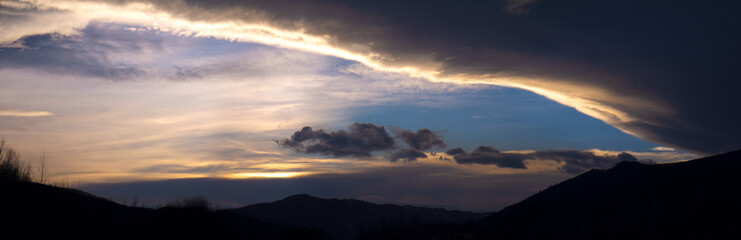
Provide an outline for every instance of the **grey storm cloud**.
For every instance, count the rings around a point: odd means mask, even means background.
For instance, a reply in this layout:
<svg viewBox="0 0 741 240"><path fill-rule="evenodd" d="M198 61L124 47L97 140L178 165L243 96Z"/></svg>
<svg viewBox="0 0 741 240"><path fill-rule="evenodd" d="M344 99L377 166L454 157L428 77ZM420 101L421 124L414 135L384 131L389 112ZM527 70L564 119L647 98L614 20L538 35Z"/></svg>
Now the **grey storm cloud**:
<svg viewBox="0 0 741 240"><path fill-rule="evenodd" d="M373 124L365 123L354 123L348 127L348 131L340 130L333 132L327 132L321 129L315 131L311 127L307 126L296 132L288 139L275 141L281 146L293 149L300 153L331 155L337 157L351 156L356 157L370 157L373 151L388 150L396 147L396 143L393 137L387 132L383 126L377 126Z"/></svg>
<svg viewBox="0 0 741 240"><path fill-rule="evenodd" d="M447 147L443 140L442 136L426 128L420 129L415 133L409 130L394 129L396 136L403 140L407 144L412 148L416 150L428 150L434 148L443 148Z"/></svg>
<svg viewBox="0 0 741 240"><path fill-rule="evenodd" d="M462 148L454 148L447 151L447 155L452 155L455 161L460 164L491 164L505 168L514 168L525 169L524 160L551 160L565 164L558 169L569 174L577 174L593 168L607 169L622 161L630 161L634 162L638 161L635 157L628 153L623 152L615 156L606 155L604 156L598 156L591 152L584 151L568 150L537 151L529 153L504 153L490 146L480 146L469 153L465 152Z"/></svg>
<svg viewBox="0 0 741 240"><path fill-rule="evenodd" d="M736 109L736 103L741 102L741 71L736 59L741 53L737 43L741 40L741 32L735 30L741 18L737 11L741 6L739 1L643 1L639 0L607 1L576 0L554 1L508 0L502 1L272 1L191 0L187 1L152 1L157 8L183 18L201 21L218 21L267 22L282 29L297 30L316 36L327 36L333 46L344 49L366 49L381 56L383 63L389 66L433 66L444 77L488 76L525 79L514 83L550 90L603 106L589 110L607 123L650 141L699 153L717 153L740 148L741 141L741 112Z"/></svg>

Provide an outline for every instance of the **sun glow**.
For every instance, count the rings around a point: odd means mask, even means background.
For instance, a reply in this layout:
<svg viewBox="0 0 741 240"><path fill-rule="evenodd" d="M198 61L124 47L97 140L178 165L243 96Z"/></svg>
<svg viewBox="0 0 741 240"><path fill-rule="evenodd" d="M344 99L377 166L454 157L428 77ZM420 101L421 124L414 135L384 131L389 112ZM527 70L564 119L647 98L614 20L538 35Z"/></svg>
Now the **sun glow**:
<svg viewBox="0 0 741 240"><path fill-rule="evenodd" d="M248 172L246 173L239 173L228 176L228 178L242 179L245 178L290 178L308 175L313 174L309 172Z"/></svg>

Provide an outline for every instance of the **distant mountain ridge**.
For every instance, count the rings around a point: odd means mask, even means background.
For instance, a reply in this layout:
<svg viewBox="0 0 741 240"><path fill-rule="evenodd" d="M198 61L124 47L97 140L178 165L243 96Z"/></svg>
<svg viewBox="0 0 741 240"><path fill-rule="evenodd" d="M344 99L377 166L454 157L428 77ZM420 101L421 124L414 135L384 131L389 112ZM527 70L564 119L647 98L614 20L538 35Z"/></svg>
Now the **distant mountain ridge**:
<svg viewBox="0 0 741 240"><path fill-rule="evenodd" d="M741 196L738 192L741 181L741 150L690 161L667 164L650 165L634 162L622 162L607 170L593 170L548 188L516 204L510 206L482 220L480 224L489 237L500 239L542 239L546 238L567 239L741 239Z"/></svg>
<svg viewBox="0 0 741 240"><path fill-rule="evenodd" d="M369 230L380 225L399 226L405 224L417 223L422 224L439 223L462 224L469 221L476 221L486 216L486 214L434 208L410 206L402 206L390 204L377 204L351 199L323 199L304 194L298 194L270 203L261 203L240 208L233 210L248 217L263 221L293 225L318 229L331 236L343 239L354 239L360 232Z"/></svg>

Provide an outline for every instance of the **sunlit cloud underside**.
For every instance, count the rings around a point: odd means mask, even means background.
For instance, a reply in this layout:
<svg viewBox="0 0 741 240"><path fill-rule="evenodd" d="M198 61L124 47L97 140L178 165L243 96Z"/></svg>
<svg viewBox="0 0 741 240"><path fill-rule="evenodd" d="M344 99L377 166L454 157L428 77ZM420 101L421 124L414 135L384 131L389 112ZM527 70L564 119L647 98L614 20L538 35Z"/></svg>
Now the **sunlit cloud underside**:
<svg viewBox="0 0 741 240"><path fill-rule="evenodd" d="M54 114L49 112L41 111L34 111L14 110L0 110L0 116L19 117L36 117L53 116Z"/></svg>

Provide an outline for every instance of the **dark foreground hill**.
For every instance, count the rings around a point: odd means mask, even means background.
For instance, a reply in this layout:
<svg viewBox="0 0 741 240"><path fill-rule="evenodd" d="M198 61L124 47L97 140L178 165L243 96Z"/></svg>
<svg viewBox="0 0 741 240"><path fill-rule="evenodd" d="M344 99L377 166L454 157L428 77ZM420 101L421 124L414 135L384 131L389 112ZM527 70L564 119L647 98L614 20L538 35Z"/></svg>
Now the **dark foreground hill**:
<svg viewBox="0 0 741 240"><path fill-rule="evenodd" d="M296 195L273 203L257 204L238 209L213 211L206 206L165 207L158 209L151 209L125 206L75 189L62 188L29 182L0 183L0 239L46 239L71 237L75 239L354 239L362 233L375 239L382 239L370 233L407 226L432 226L437 224L449 230L454 225L477 220L486 215L482 214L433 208L374 204L356 200L321 199L305 195Z"/></svg>
<svg viewBox="0 0 741 240"><path fill-rule="evenodd" d="M401 206L389 204L377 204L351 199L323 199L303 194L288 197L279 201L252 205L234 210L251 218L269 222L287 224L317 229L334 238L345 239L355 239L362 233L374 232L383 229L412 225L445 224L462 224L482 219L486 214L458 211L451 211L440 208L434 208L407 206Z"/></svg>
<svg viewBox="0 0 741 240"><path fill-rule="evenodd" d="M741 239L741 174L741 150L681 163L650 165L633 162L623 162L608 170L593 170L551 187L482 220L482 231L488 238L505 239Z"/></svg>
<svg viewBox="0 0 741 240"><path fill-rule="evenodd" d="M80 191L28 182L0 183L0 239L149 239L319 239L324 237L318 232L304 228L261 222L227 210L214 211L201 206L167 207L156 209L148 209L124 206L108 200Z"/></svg>

